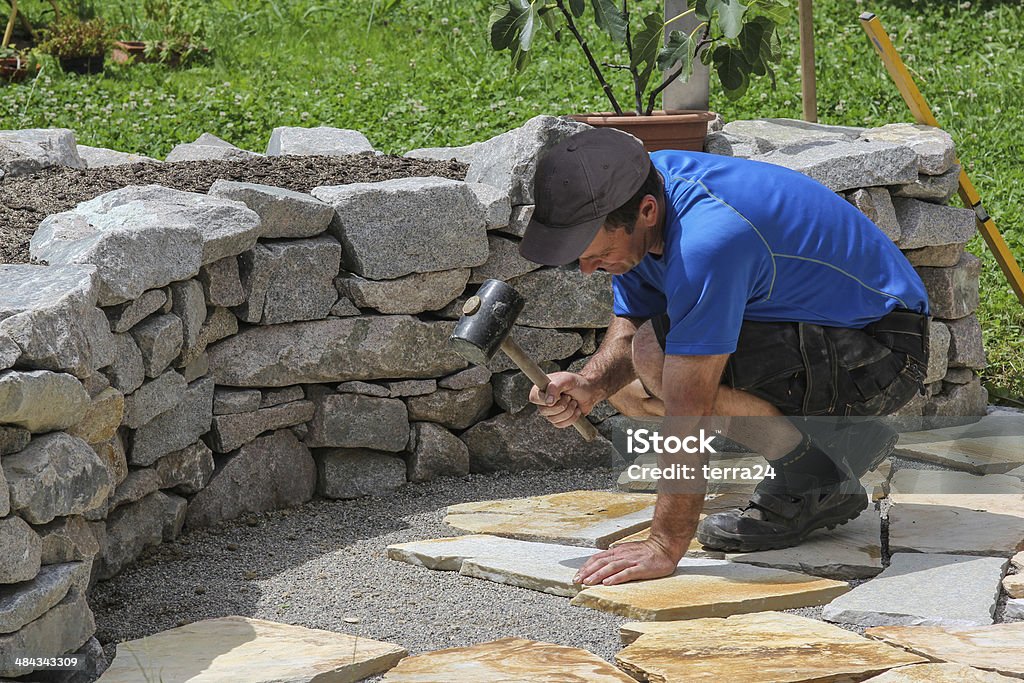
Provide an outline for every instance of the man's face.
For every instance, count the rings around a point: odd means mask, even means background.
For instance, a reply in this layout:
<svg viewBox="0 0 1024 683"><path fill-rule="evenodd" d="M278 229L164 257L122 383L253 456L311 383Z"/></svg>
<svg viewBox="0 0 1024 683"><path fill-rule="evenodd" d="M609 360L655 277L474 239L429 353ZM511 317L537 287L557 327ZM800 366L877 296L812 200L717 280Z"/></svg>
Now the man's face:
<svg viewBox="0 0 1024 683"><path fill-rule="evenodd" d="M587 275L600 270L616 275L623 274L638 265L644 257L656 243L655 235L658 221L658 210L657 203L653 196L649 195L641 201L637 219L631 232L622 227L611 230L602 227L595 238L579 258L580 270Z"/></svg>

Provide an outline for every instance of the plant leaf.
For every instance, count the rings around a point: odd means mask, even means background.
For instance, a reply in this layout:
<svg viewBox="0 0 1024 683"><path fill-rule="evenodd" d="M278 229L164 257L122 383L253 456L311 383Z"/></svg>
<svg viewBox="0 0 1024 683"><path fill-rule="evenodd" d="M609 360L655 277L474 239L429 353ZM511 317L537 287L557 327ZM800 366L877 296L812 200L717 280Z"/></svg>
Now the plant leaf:
<svg viewBox="0 0 1024 683"><path fill-rule="evenodd" d="M627 27L626 17L618 7L615 0L592 0L595 16L595 21L600 28L608 33L614 42L625 43Z"/></svg>
<svg viewBox="0 0 1024 683"><path fill-rule="evenodd" d="M528 0L506 0L506 2L495 6L490 17L490 39L492 48L497 51L511 49L513 44L520 41L519 36L524 18L531 8Z"/></svg>
<svg viewBox="0 0 1024 683"><path fill-rule="evenodd" d="M520 49L524 52L529 51L535 33L537 14L531 3L527 10L522 16L520 23L519 42Z"/></svg>
<svg viewBox="0 0 1024 683"><path fill-rule="evenodd" d="M659 53L663 38L664 22L662 13L650 13L644 19L644 28L633 37L631 68L639 70L638 76L639 86L641 91L645 90L655 66L659 64Z"/></svg>
<svg viewBox="0 0 1024 683"><path fill-rule="evenodd" d="M667 71L677 62L681 64L683 70L678 79L684 82L688 79L692 72L693 60L693 55L696 45L696 40L690 38L688 32L678 30L670 32L668 42L660 52L658 58L658 67L663 71Z"/></svg>
<svg viewBox="0 0 1024 683"><path fill-rule="evenodd" d="M695 7L695 14L701 19L707 21L717 12L718 25L724 37L731 40L736 38L742 29L744 16L748 9L748 5L744 5L738 0L697 0Z"/></svg>
<svg viewBox="0 0 1024 683"><path fill-rule="evenodd" d="M730 99L737 99L743 96L748 89L750 66L744 59L742 50L733 48L728 45L720 45L715 50L713 56L714 64L726 95Z"/></svg>
<svg viewBox="0 0 1024 683"><path fill-rule="evenodd" d="M568 4L570 12L574 18L580 17L584 14L586 5L585 4L585 0L569 0Z"/></svg>

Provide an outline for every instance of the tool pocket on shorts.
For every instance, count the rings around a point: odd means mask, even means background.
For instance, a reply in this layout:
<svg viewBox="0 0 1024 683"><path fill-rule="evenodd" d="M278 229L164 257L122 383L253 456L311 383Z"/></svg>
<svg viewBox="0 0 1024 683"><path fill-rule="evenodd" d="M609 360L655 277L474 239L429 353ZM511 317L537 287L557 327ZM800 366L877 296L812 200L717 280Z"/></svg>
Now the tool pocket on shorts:
<svg viewBox="0 0 1024 683"><path fill-rule="evenodd" d="M826 334L826 328L814 324L798 323L799 348L806 372L805 389L802 408L804 415L823 415L830 414L835 410L837 399L836 348Z"/></svg>
<svg viewBox="0 0 1024 683"><path fill-rule="evenodd" d="M886 391L900 373L905 364L905 357L901 354L894 354L892 350L861 330L842 328L827 328L827 334L836 350L838 378L840 384L849 383L856 389L861 401L869 401ZM856 396L843 397L845 402L853 402Z"/></svg>
<svg viewBox="0 0 1024 683"><path fill-rule="evenodd" d="M741 390L752 390L780 381L787 381L803 370L803 363L798 352L799 344L796 323L766 323L745 321L735 350L730 356L726 366L725 380L728 385Z"/></svg>

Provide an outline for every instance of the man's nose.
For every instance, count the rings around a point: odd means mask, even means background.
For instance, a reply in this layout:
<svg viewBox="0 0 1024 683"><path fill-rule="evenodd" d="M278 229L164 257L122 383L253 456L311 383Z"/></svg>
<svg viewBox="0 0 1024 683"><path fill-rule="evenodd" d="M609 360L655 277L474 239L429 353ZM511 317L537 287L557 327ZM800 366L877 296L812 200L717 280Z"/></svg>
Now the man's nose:
<svg viewBox="0 0 1024 683"><path fill-rule="evenodd" d="M592 259L580 260L580 270L585 274L590 274L594 272L598 269L598 264L597 260Z"/></svg>

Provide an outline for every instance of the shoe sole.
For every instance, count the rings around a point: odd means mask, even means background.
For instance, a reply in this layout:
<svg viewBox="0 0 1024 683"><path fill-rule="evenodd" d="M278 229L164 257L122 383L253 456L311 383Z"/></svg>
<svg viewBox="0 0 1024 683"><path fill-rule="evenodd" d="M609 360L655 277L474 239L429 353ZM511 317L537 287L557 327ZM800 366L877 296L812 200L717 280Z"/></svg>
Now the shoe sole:
<svg viewBox="0 0 1024 683"><path fill-rule="evenodd" d="M869 506L868 497L865 495L860 497L856 510L850 509L812 521L802 532L792 534L757 537L733 535L721 531L713 536L705 534L698 530L696 538L705 548L726 552L752 552L792 547L799 544L811 533L822 528L831 530L856 518Z"/></svg>

